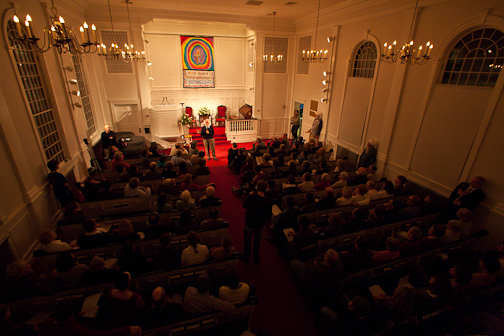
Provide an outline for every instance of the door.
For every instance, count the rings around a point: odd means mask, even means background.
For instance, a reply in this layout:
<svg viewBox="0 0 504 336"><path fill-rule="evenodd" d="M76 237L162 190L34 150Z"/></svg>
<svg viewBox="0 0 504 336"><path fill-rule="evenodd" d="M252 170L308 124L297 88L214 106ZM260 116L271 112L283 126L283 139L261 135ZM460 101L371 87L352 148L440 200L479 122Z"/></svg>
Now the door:
<svg viewBox="0 0 504 336"><path fill-rule="evenodd" d="M115 119L117 128L116 132L132 132L137 134L140 126L140 121L138 107L136 104L126 105L115 105Z"/></svg>
<svg viewBox="0 0 504 336"><path fill-rule="evenodd" d="M303 113L304 103L299 102L295 101L294 104L294 110L298 110L299 111L300 121L300 126L298 130L298 134L296 135L300 136L302 133L303 117Z"/></svg>

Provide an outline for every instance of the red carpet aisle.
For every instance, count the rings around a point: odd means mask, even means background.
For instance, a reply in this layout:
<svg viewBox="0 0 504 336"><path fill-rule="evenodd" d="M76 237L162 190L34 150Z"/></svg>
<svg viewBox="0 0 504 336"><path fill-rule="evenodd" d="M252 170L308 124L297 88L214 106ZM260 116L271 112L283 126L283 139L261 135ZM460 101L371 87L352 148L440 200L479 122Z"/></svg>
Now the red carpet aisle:
<svg viewBox="0 0 504 336"><path fill-rule="evenodd" d="M296 291L290 271L271 245L263 239L261 246L261 264L256 266L252 263L247 266L239 260L238 272L242 280L254 285L257 289L258 304L254 313L252 327L254 332L260 329L268 330L274 336L281 336L285 335L294 336L320 335L318 331L314 326L315 315L310 309L304 300L303 296ZM238 250L243 252L243 229L245 212L242 206L244 198L237 197L231 191L231 186L238 186L237 177L225 165L227 161L227 149L218 148L219 152L226 151L225 157L213 162L211 170L210 181L217 184L216 193L223 201L222 215L230 224L229 231ZM250 144L245 147L250 149Z"/></svg>

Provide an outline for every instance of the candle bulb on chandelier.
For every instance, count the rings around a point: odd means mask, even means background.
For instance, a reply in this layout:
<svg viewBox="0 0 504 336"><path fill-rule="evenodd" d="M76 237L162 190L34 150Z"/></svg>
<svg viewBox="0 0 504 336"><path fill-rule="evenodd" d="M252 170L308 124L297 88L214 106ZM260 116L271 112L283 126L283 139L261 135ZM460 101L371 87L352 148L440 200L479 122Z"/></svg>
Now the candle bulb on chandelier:
<svg viewBox="0 0 504 336"><path fill-rule="evenodd" d="M421 46L420 45L418 52L417 58L420 58L423 47Z"/></svg>
<svg viewBox="0 0 504 336"><path fill-rule="evenodd" d="M97 42L96 31L96 27L93 23L92 25L92 32L93 40L96 45Z"/></svg>
<svg viewBox="0 0 504 336"><path fill-rule="evenodd" d="M389 45L387 55L388 57L390 55L392 47L392 45Z"/></svg>
<svg viewBox="0 0 504 336"><path fill-rule="evenodd" d="M394 55L394 50L397 43L397 42L395 39L392 45L393 46L392 49L392 55Z"/></svg>
<svg viewBox="0 0 504 336"><path fill-rule="evenodd" d="M58 19L61 26L61 30L63 31L63 35L66 40L68 38L66 29L65 25L65 21L60 15L59 19Z"/></svg>
<svg viewBox="0 0 504 336"><path fill-rule="evenodd" d="M85 35L85 39L84 40L89 43L90 42L90 38L89 33L88 26L87 22L84 22L83 25Z"/></svg>
<svg viewBox="0 0 504 336"><path fill-rule="evenodd" d="M14 24L15 22L16 29L20 38L24 37L23 36L19 19L16 14L15 16L14 14L13 18Z"/></svg>
<svg viewBox="0 0 504 336"><path fill-rule="evenodd" d="M85 43L85 36L84 29L82 26L79 28L81 35L82 43Z"/></svg>
<svg viewBox="0 0 504 336"><path fill-rule="evenodd" d="M427 52L426 57L429 57L431 51L433 47L433 44L431 44L428 49Z"/></svg>
<svg viewBox="0 0 504 336"><path fill-rule="evenodd" d="M387 42L385 42L383 46L383 53L381 54L385 55L387 48Z"/></svg>
<svg viewBox="0 0 504 336"><path fill-rule="evenodd" d="M25 25L27 30L27 34L28 38L32 38L32 35L30 25L28 20L25 20Z"/></svg>

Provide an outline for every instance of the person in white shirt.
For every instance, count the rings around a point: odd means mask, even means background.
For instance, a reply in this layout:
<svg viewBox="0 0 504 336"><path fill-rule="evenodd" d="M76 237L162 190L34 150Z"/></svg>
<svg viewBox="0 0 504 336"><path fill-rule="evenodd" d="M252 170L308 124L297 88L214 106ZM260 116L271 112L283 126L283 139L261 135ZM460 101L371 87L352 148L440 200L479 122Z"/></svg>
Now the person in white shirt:
<svg viewBox="0 0 504 336"><path fill-rule="evenodd" d="M338 177L338 181L334 183L331 187L334 189L334 188L343 187L347 186L348 174L348 173L343 171L343 172L340 173Z"/></svg>
<svg viewBox="0 0 504 336"><path fill-rule="evenodd" d="M366 183L366 187L367 191L365 195L365 199L361 201L357 201L356 204L360 206L364 206L368 205L371 201L376 199L379 198L378 192L375 188L375 184L373 181L369 181Z"/></svg>
<svg viewBox="0 0 504 336"><path fill-rule="evenodd" d="M124 189L124 197L150 197L151 195L151 189L148 187L139 186L140 182L138 178L131 178L129 182Z"/></svg>
<svg viewBox="0 0 504 336"><path fill-rule="evenodd" d="M39 238L39 239L43 246L42 247L46 254L47 253L60 252L70 250L72 250L72 247L68 244L60 240L56 240L57 236L56 233L50 230L46 230Z"/></svg>
<svg viewBox="0 0 504 336"><path fill-rule="evenodd" d="M311 191L313 191L315 185L313 181L311 181L312 175L308 172L307 172L303 174L302 179L303 177L303 182L298 185L298 188L300 192L305 193Z"/></svg>
<svg viewBox="0 0 504 336"><path fill-rule="evenodd" d="M250 292L250 288L248 284L240 281L238 275L234 274L229 277L228 286L222 286L219 290L219 298L225 301L230 302L235 305L239 305L245 303L247 300Z"/></svg>
<svg viewBox="0 0 504 336"><path fill-rule="evenodd" d="M351 199L351 203L354 204L352 203L363 201L366 197L365 195L367 192L366 186L363 184L359 185L354 190L354 195Z"/></svg>
<svg viewBox="0 0 504 336"><path fill-rule="evenodd" d="M187 236L189 246L182 251L181 258L181 263L182 267L190 265L200 264L206 262L209 256L209 251L207 246L198 243L199 241L199 236L195 231L190 231Z"/></svg>
<svg viewBox="0 0 504 336"><path fill-rule="evenodd" d="M204 273L198 277L196 287L191 286L187 288L184 297L184 310L189 313L204 313L214 311L231 312L236 309L233 304L217 298L209 294L210 279L206 273Z"/></svg>
<svg viewBox="0 0 504 336"><path fill-rule="evenodd" d="M376 198L380 198L393 197L394 195L394 184L390 181L385 181L385 182L382 187L382 188L378 193L378 197Z"/></svg>
<svg viewBox="0 0 504 336"><path fill-rule="evenodd" d="M344 187L342 191L342 197L341 197L336 200L336 207L348 205L352 203L352 199L353 191L350 187Z"/></svg>

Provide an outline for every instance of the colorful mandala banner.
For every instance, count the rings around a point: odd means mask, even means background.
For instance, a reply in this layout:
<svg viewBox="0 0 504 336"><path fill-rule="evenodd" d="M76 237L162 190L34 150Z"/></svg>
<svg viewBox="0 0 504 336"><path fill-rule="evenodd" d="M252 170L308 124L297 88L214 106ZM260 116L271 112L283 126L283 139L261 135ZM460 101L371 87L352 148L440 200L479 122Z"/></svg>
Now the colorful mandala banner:
<svg viewBox="0 0 504 336"><path fill-rule="evenodd" d="M213 37L201 37L181 36L181 44L183 64L183 70L197 70L214 71L213 53L214 55Z"/></svg>

